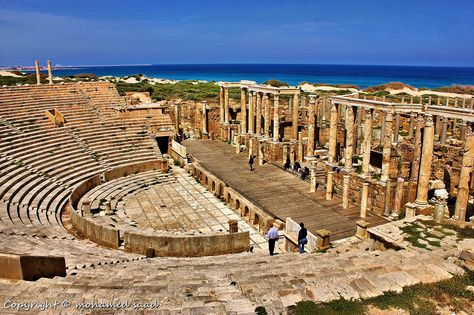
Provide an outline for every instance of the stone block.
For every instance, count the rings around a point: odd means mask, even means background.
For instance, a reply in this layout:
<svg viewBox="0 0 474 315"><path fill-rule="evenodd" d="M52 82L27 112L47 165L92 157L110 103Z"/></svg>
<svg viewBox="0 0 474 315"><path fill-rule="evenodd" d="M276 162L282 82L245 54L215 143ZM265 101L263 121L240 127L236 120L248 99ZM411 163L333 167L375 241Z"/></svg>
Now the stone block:
<svg viewBox="0 0 474 315"><path fill-rule="evenodd" d="M316 231L316 235L317 237L316 242L316 246L318 250L324 250L330 248L330 237L331 233L329 230L323 229L321 229Z"/></svg>
<svg viewBox="0 0 474 315"><path fill-rule="evenodd" d="M364 239L368 238L367 228L368 228L370 224L367 222L363 220L359 220L355 223L357 223L357 228L356 237L358 237L360 239Z"/></svg>
<svg viewBox="0 0 474 315"><path fill-rule="evenodd" d="M5 254L1 253L0 256L0 277L2 278L23 280L30 281L34 281L40 278L52 278L58 276L66 277L66 266L64 257L54 256L33 256L27 255Z"/></svg>

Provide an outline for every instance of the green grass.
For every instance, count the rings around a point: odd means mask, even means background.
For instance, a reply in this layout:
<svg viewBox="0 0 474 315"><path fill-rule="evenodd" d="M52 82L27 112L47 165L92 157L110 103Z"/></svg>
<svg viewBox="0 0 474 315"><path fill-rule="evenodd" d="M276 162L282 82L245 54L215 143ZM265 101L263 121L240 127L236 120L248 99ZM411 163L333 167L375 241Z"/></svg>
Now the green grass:
<svg viewBox="0 0 474 315"><path fill-rule="evenodd" d="M325 303L321 303L317 304L312 301L302 301L288 308L288 314L294 315L315 314L331 315L342 314L363 314L369 306L375 307L382 310L399 309L404 310L413 315L426 315L437 314L437 306L447 307L453 312L465 311L470 312L470 308L474 300L474 294L465 287L474 285L474 272L466 271L465 274L452 276L452 278L435 283L427 284L418 284L403 288L402 292L398 293L393 291L385 292L383 295L365 300L350 300L340 299Z"/></svg>

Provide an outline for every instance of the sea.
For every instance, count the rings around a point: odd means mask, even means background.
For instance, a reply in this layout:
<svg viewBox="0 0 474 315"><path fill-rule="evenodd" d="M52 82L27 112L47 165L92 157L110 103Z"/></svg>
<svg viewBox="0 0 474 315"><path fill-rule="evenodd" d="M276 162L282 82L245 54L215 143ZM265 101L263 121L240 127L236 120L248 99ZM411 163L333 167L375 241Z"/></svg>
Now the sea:
<svg viewBox="0 0 474 315"><path fill-rule="evenodd" d="M302 82L334 84L354 84L362 88L395 81L400 81L418 88L432 88L455 85L474 85L474 67L389 66L371 65L287 64L190 64L158 65L137 65L69 67L55 70L55 75L72 75L80 73L93 73L99 76L126 76L138 74L143 74L148 77L179 80L232 81L249 80L259 83L272 79L280 80L292 85L297 85Z"/></svg>

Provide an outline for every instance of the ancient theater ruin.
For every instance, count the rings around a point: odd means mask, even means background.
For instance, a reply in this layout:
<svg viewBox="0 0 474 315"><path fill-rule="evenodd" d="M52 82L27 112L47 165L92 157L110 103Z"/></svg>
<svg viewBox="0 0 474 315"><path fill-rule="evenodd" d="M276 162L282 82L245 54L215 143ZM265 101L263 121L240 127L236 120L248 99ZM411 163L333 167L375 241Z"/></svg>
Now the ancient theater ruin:
<svg viewBox="0 0 474 315"><path fill-rule="evenodd" d="M50 62L48 84L40 84L39 63L36 64L38 85L0 86L0 298L10 306L23 301L68 301L54 310L78 312L87 301L152 303L156 311L201 314L248 314L263 306L267 311L285 312L289 306L304 300L324 302L340 299L366 299L418 283L437 282L463 272L462 266L473 266L473 238L457 238L455 229L472 229L474 222L473 204L474 98L418 97L367 97L363 92L330 97L307 93L297 87L275 87L250 81L219 82L220 100L190 101L175 99L153 102L149 92L131 92L122 97L111 82L85 82L53 84ZM269 256L265 235L272 226L281 231L276 256ZM309 234L305 254L297 254L299 225L303 221ZM248 156L255 156L255 171L248 170ZM116 304L105 308L113 312L124 311Z"/></svg>

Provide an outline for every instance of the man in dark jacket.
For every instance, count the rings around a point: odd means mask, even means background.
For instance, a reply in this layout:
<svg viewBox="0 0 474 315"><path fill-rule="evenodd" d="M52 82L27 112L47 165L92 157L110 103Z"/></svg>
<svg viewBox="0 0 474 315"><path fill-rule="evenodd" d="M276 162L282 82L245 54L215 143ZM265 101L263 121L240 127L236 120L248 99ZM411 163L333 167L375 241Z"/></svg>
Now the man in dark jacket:
<svg viewBox="0 0 474 315"><path fill-rule="evenodd" d="M250 171L254 171L253 170L254 156L250 156L248 163L249 165Z"/></svg>
<svg viewBox="0 0 474 315"><path fill-rule="evenodd" d="M307 244L307 229L305 228L303 223L299 223L301 228L298 234L298 245L300 252L300 253L304 253L304 245Z"/></svg>

